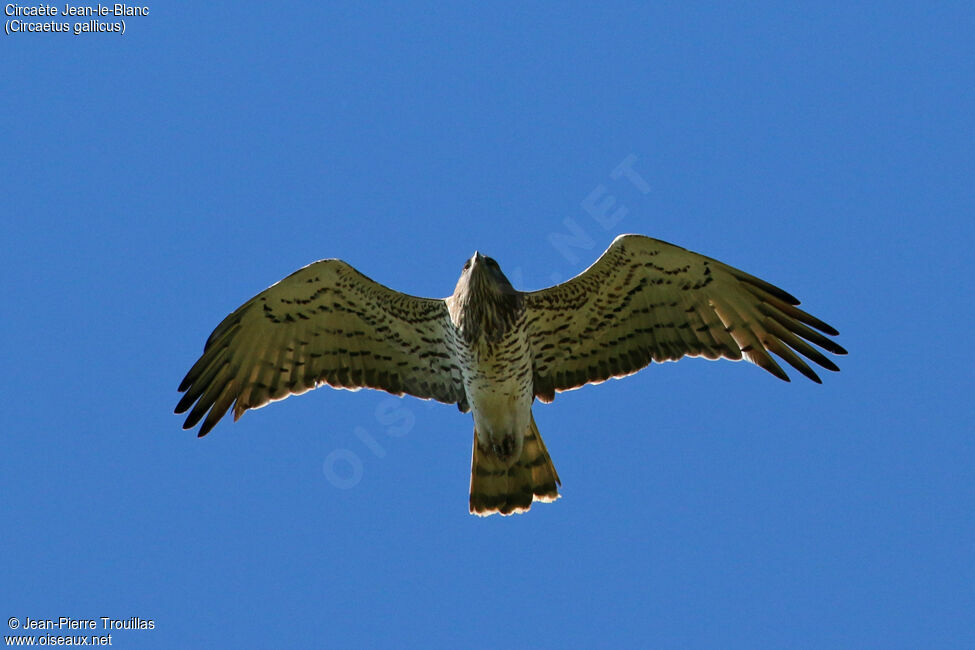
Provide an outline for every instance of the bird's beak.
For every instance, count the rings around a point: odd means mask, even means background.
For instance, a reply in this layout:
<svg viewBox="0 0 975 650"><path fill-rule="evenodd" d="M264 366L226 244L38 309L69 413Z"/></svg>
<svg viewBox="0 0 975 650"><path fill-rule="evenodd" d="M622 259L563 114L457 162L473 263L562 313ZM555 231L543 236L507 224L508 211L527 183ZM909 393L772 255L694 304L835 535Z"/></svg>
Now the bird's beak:
<svg viewBox="0 0 975 650"><path fill-rule="evenodd" d="M485 257L475 250L475 254L472 258L472 268L482 263Z"/></svg>

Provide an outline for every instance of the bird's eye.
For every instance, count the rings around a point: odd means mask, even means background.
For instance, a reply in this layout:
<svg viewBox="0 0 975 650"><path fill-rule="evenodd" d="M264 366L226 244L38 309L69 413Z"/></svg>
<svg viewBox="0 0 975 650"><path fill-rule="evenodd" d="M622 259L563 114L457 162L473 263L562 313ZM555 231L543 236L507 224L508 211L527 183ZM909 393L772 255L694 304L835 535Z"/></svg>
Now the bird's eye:
<svg viewBox="0 0 975 650"><path fill-rule="evenodd" d="M463 270L465 271L469 269L471 265L471 261L469 260L467 260L464 265Z"/></svg>
<svg viewBox="0 0 975 650"><path fill-rule="evenodd" d="M492 258L487 258L487 262L489 266L495 269L498 269L499 267L496 261Z"/></svg>

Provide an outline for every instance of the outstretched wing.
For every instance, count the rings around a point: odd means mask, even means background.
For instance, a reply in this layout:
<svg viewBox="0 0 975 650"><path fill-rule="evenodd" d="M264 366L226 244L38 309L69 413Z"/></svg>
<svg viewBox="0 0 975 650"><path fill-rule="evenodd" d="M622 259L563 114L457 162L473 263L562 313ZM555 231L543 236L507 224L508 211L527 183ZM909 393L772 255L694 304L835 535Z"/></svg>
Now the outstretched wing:
<svg viewBox="0 0 975 650"><path fill-rule="evenodd" d="M821 379L797 353L833 372L839 368L809 342L837 355L847 351L824 335L838 335L834 328L796 307L800 302L790 294L762 280L720 262L663 241L637 235L624 235L617 237L604 254L584 272L561 285L524 294L530 343L534 357L534 391L539 400L552 401L555 392L634 373L654 361L676 360L688 355L738 360L743 357L788 382L789 377L769 354L774 353L814 382Z"/></svg>
<svg viewBox="0 0 975 650"><path fill-rule="evenodd" d="M178 389L185 392L174 412L181 414L192 407L183 428L191 428L206 415L198 435L206 435L233 404L235 420L248 409L261 407L269 402L305 392L322 384L353 390L366 387L459 405L462 410L468 410L459 367L455 364L453 331L444 301L407 296L372 281L341 260L330 259L308 265L249 300L220 323L206 342L203 354L186 375Z"/></svg>

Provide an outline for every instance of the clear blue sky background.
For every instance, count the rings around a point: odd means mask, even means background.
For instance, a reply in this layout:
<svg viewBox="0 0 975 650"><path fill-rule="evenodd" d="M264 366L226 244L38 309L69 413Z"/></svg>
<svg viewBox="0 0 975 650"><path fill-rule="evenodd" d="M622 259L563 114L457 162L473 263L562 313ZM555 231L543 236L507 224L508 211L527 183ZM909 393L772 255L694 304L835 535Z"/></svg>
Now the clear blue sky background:
<svg viewBox="0 0 975 650"><path fill-rule="evenodd" d="M17 34L0 36L3 318L0 617L153 618L155 631L115 633L113 647L449 647L914 648L975 646L975 442L972 413L975 13L968 3L791 6L775 2L713 9L678 3L474 7L431 4L151 2L149 17L127 19L125 35ZM581 272L621 231L649 234L718 258L781 285L837 329L850 353L820 387L797 376L789 385L748 364L689 360L563 395L535 413L563 482L563 499L522 516L481 520L467 514L472 420L452 406L323 388L224 423L200 441L173 414L178 384L216 323L242 302L303 264L340 256L376 280L417 295L446 296L475 248L496 257L519 288L536 289ZM583 206L594 191L627 211L606 229ZM628 156L650 190L643 192L611 171ZM575 246L552 244L575 229Z"/></svg>

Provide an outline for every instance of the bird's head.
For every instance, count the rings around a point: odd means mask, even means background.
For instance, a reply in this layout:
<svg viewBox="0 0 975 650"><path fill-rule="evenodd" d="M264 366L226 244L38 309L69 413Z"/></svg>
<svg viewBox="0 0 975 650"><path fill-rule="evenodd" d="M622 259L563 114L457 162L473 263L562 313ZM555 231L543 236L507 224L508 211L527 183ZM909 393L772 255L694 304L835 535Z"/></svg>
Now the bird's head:
<svg viewBox="0 0 975 650"><path fill-rule="evenodd" d="M493 258L483 255L476 251L472 257L466 261L457 286L458 290L463 289L462 284L470 291L486 295L490 292L509 295L517 293L510 282L501 270L498 264Z"/></svg>
<svg viewBox="0 0 975 650"><path fill-rule="evenodd" d="M464 330L466 336L475 337L484 334L495 340L503 336L520 311L521 303L521 295L511 284L494 259L476 252L473 256L466 261L452 297L448 301L452 317L456 326Z"/></svg>

